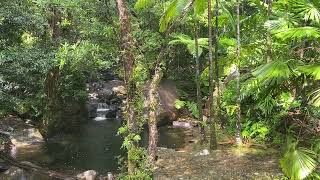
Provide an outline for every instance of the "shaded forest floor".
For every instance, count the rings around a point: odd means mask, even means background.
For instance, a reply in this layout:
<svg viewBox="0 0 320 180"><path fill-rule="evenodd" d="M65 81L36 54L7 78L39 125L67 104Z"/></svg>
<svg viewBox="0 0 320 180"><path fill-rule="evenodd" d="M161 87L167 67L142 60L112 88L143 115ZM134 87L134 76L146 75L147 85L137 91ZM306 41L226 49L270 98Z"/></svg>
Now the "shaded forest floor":
<svg viewBox="0 0 320 180"><path fill-rule="evenodd" d="M217 179L228 180L239 180L258 179L262 180L275 179L280 179L282 175L279 165L279 158L280 156L279 151L271 148L257 147L259 148L247 147L238 148L230 144L219 145L218 150L209 152L205 147L193 142L194 143L187 143L185 147L178 149L159 148L158 153L158 159L156 163L156 169L154 175L154 180L213 180ZM192 137L188 137L184 140L191 142L190 140L198 136L194 129L192 133L189 129L186 134L193 134ZM230 138L223 137L218 138L224 141Z"/></svg>
<svg viewBox="0 0 320 180"><path fill-rule="evenodd" d="M224 179L229 180L233 179L237 180L242 179L277 179L282 176L278 163L279 156L277 152L273 150L264 151L253 149L242 149L238 150L230 147L210 152L210 155L199 155L199 152L195 151L176 151L172 149L168 149L160 148L158 155L157 168L154 175L154 180L168 180L189 179L200 180Z"/></svg>

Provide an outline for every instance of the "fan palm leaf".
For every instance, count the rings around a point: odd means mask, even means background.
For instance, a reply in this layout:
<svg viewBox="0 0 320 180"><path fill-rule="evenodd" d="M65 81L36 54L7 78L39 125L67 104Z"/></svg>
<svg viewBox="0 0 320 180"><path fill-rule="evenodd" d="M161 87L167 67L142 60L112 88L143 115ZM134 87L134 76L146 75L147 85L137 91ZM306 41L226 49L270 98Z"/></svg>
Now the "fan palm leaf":
<svg viewBox="0 0 320 180"><path fill-rule="evenodd" d="M160 22L160 32L164 32L167 28L170 22L179 16L183 11L192 1L190 0L174 0L169 6L166 10L163 16L161 17Z"/></svg>
<svg viewBox="0 0 320 180"><path fill-rule="evenodd" d="M314 91L311 95L311 99L310 99L309 103L317 107L320 107L320 89L318 89Z"/></svg>
<svg viewBox="0 0 320 180"><path fill-rule="evenodd" d="M309 65L301 66L297 68L297 70L307 75L309 75L313 76L315 80L320 80L320 64L311 64Z"/></svg>
<svg viewBox="0 0 320 180"><path fill-rule="evenodd" d="M255 77L256 77L257 80L261 82L268 82L270 86L271 85L276 84L274 83L279 84L283 81L295 75L290 65L290 61L277 60L269 63L260 67L251 74Z"/></svg>
<svg viewBox="0 0 320 180"><path fill-rule="evenodd" d="M300 180L305 178L313 172L317 166L316 155L314 152L308 149L304 148L297 148L293 146L285 153L283 158L280 159L280 165L282 169L286 176L293 180Z"/></svg>
<svg viewBox="0 0 320 180"><path fill-rule="evenodd" d="M319 23L320 21L320 8L318 3L315 2L317 1L307 0L290 0L290 4L291 4L293 10L302 18L306 21L313 21L317 23Z"/></svg>
<svg viewBox="0 0 320 180"><path fill-rule="evenodd" d="M184 34L175 34L177 35L173 35L173 40L168 43L171 45L182 44L187 46L189 53L195 57L196 55L196 51L195 40L188 36ZM203 48L208 48L208 38L199 38L198 41L198 54L200 57L203 51Z"/></svg>
<svg viewBox="0 0 320 180"><path fill-rule="evenodd" d="M299 40L304 39L310 39L312 40L320 38L320 29L315 27L305 26L307 27L301 27L287 28L275 31L273 33L276 37L282 40L290 40L295 39Z"/></svg>

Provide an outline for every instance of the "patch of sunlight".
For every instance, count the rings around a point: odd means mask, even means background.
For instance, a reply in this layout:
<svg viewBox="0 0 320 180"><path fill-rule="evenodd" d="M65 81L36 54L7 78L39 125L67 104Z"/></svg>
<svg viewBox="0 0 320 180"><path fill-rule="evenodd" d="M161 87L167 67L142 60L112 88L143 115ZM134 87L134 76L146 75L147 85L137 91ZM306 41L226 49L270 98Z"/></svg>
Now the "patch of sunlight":
<svg viewBox="0 0 320 180"><path fill-rule="evenodd" d="M3 23L5 19L4 17L0 17L0 25L3 25Z"/></svg>
<svg viewBox="0 0 320 180"><path fill-rule="evenodd" d="M31 33L27 32L25 32L22 34L22 38L21 38L24 45L28 46L32 46L36 40L36 36L35 38Z"/></svg>
<svg viewBox="0 0 320 180"><path fill-rule="evenodd" d="M236 146L231 149L231 152L236 156L241 157L247 154L254 154L258 152L260 150L258 150L254 148L247 147L247 146L242 145L240 146Z"/></svg>

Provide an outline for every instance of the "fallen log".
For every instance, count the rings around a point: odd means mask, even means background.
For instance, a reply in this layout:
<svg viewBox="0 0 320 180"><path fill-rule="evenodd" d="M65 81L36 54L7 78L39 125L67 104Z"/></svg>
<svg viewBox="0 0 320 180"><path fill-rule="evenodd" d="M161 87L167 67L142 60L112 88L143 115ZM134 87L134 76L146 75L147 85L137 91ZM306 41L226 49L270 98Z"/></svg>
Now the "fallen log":
<svg viewBox="0 0 320 180"><path fill-rule="evenodd" d="M40 167L31 164L19 162L2 152L0 152L0 158L6 162L9 165L13 166L18 167L27 171L31 171L35 172L39 174L48 175L46 176L54 178L56 179L70 180L74 180L78 179L74 176L69 175L54 171L50 170Z"/></svg>

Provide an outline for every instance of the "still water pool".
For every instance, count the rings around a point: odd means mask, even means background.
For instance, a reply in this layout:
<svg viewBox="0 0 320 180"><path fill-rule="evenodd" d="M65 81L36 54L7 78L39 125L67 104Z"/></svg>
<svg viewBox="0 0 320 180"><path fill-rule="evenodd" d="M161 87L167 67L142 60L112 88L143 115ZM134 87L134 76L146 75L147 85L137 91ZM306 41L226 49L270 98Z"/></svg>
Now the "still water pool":
<svg viewBox="0 0 320 180"><path fill-rule="evenodd" d="M125 156L125 151L121 147L122 141L121 137L117 136L117 130L121 125L120 120L115 120L95 121L89 121L87 124L83 125L79 133L72 135L60 135L43 144L26 149L18 149L17 159L21 161L28 161L47 168L54 170L72 173L79 172L91 169L98 171L100 173L105 174L108 172L118 172L119 168L118 157ZM159 128L159 144L158 146L170 148L179 148L184 146L184 142L185 134L183 129L164 127ZM147 142L148 132L142 132L142 144L146 146Z"/></svg>

